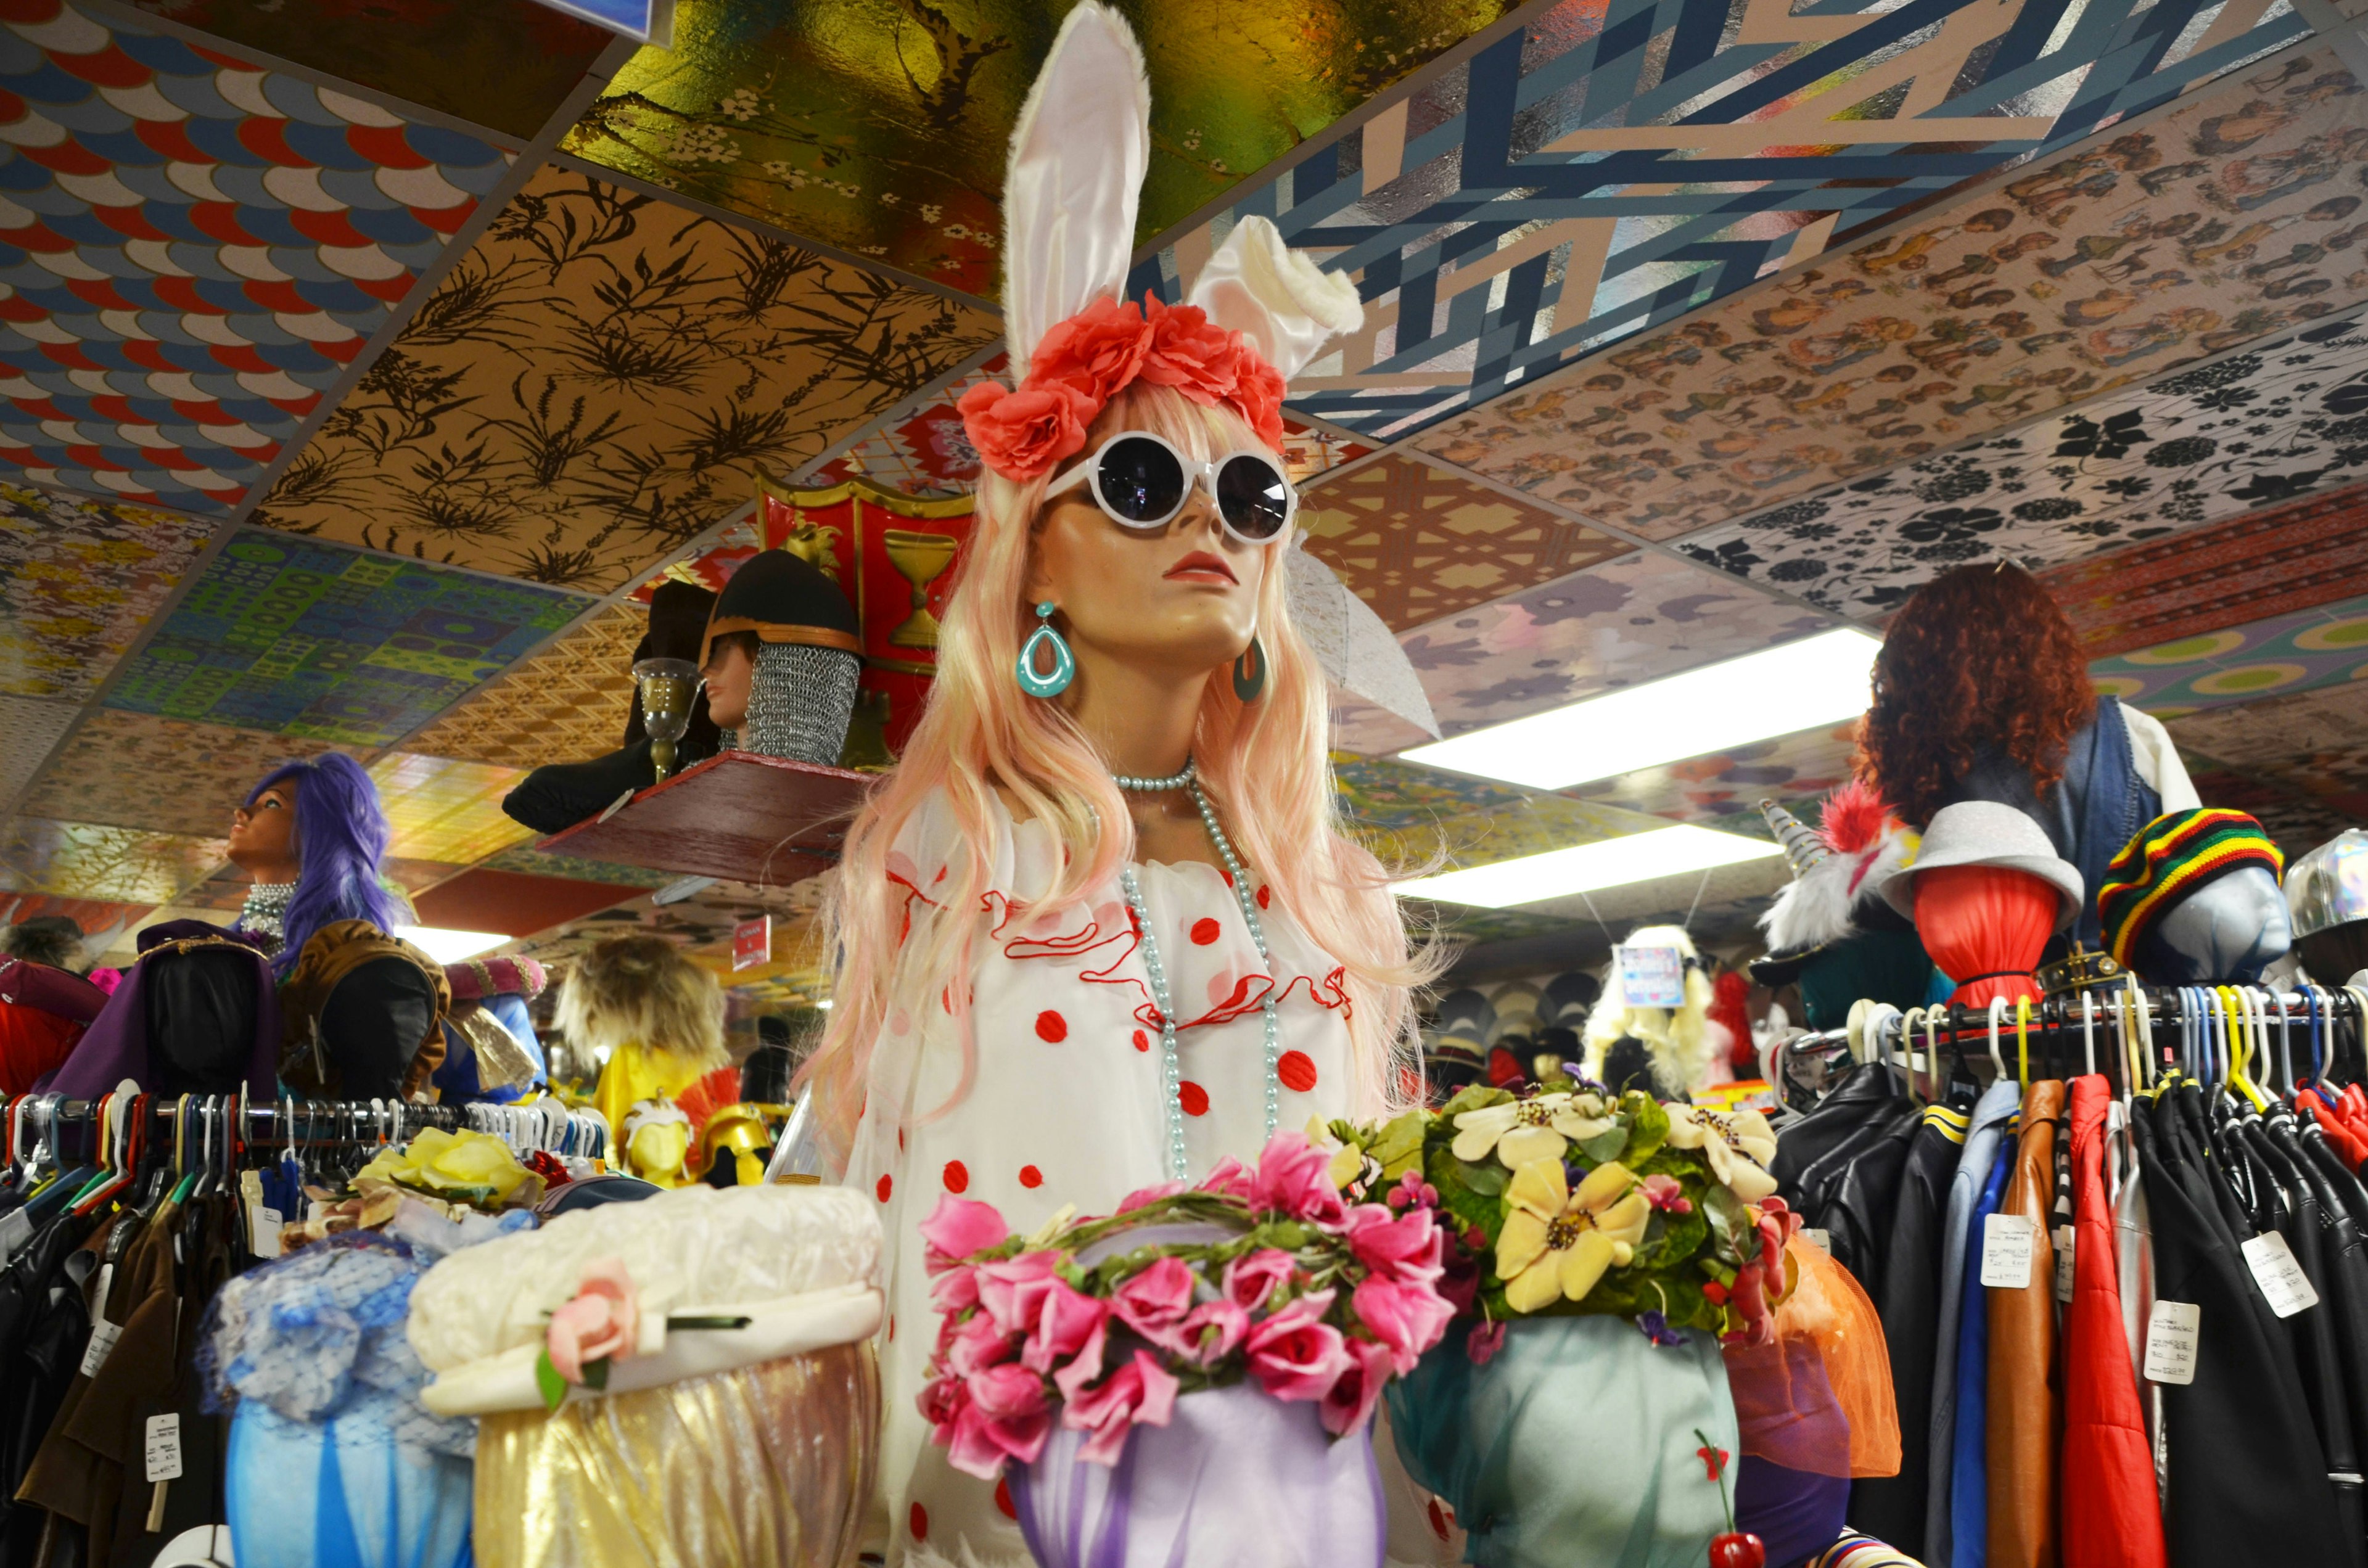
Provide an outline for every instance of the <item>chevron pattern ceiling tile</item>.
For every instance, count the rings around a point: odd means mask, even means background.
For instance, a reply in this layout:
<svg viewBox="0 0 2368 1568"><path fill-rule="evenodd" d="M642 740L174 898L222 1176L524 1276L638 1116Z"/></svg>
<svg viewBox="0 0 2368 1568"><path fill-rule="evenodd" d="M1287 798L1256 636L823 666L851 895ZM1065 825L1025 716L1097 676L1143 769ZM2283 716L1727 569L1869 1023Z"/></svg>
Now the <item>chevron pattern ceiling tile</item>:
<svg viewBox="0 0 2368 1568"><path fill-rule="evenodd" d="M1304 491L1298 523L1308 534L1306 548L1324 562L1394 630L1403 630L1628 552L1631 547L1615 539L1407 457L1393 455L1327 479Z"/></svg>
<svg viewBox="0 0 2368 1568"><path fill-rule="evenodd" d="M138 654L106 699L108 708L365 745L388 744L438 714L580 615L592 601L564 590L491 578L256 528L239 530Z"/></svg>
<svg viewBox="0 0 2368 1568"><path fill-rule="evenodd" d="M2116 545L2154 540L2358 480L2368 469L2368 317L2355 316L2319 325L2140 390L2100 398L2023 429L1851 483L1686 537L1678 547L1705 562L1855 617L1883 617L1898 608L1915 588L1954 564L2009 553L2034 567L2082 559Z"/></svg>
<svg viewBox="0 0 2368 1568"><path fill-rule="evenodd" d="M103 708L87 712L69 741L19 805L27 814L199 837L226 835L234 812L258 781L282 762L308 759L334 747L326 741ZM376 754L364 749L356 755L366 763Z"/></svg>
<svg viewBox="0 0 2368 1568"><path fill-rule="evenodd" d="M405 750L428 756L454 757L520 769L604 756L621 745L632 703L632 655L646 630L646 612L636 605L609 607L568 630L545 648L482 687L404 743Z"/></svg>
<svg viewBox="0 0 2368 1568"><path fill-rule="evenodd" d="M218 514L233 510L508 168L508 155L472 137L408 121L375 106L54 0L20 0L0 23L0 133L9 144L0 179L0 461L35 481L90 494Z"/></svg>
<svg viewBox="0 0 2368 1568"><path fill-rule="evenodd" d="M2344 310L2368 295L2368 277L2353 252L2368 223L2352 170L2368 146L2358 85L2327 48L2313 45L2260 63L2136 130L2108 131L1998 188L1934 208L1906 232L1835 255L1423 435L1422 448L1595 519L1658 540L1671 539L1887 467Z"/></svg>
<svg viewBox="0 0 2368 1568"><path fill-rule="evenodd" d="M2071 142L2306 34L2298 17L2265 0L2109 0L2084 8L2075 28L2050 0L1845 0L1807 11L1761 0L1567 0L1315 152L1138 267L1129 289L1174 290L1240 217L1261 214L1357 280L1369 306L1365 330L1293 383L1296 406L1363 433L1402 436L1528 384L1590 349L1669 320L1970 180Z"/></svg>
<svg viewBox="0 0 2368 1568"><path fill-rule="evenodd" d="M2191 713L2368 679L2368 596L2361 596L2196 636L2183 638L2092 662L2089 675L2097 689L2169 720Z"/></svg>

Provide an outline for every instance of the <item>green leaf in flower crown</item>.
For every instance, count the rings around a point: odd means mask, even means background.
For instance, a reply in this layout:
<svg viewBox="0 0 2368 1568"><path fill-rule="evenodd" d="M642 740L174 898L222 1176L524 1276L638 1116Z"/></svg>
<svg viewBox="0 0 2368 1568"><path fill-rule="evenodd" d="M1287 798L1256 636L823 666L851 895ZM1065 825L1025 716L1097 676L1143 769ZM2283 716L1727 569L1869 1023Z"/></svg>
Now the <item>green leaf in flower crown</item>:
<svg viewBox="0 0 2368 1568"><path fill-rule="evenodd" d="M1457 1168L1459 1184L1485 1198L1495 1199L1501 1196L1509 1183L1510 1172L1492 1155L1475 1165L1456 1161L1450 1153L1446 1158Z"/></svg>
<svg viewBox="0 0 2368 1568"><path fill-rule="evenodd" d="M1616 1122L1611 1128L1580 1142L1578 1147L1591 1164L1600 1165L1621 1158L1630 1145L1631 1132L1626 1126Z"/></svg>
<svg viewBox="0 0 2368 1568"><path fill-rule="evenodd" d="M1497 1195L1474 1191L1464 1179L1480 1167L1466 1165L1457 1161L1444 1146L1438 1146L1429 1151L1427 1177L1440 1192L1441 1208L1463 1229L1478 1228L1492 1245L1503 1223L1502 1207Z"/></svg>
<svg viewBox="0 0 2368 1568"><path fill-rule="evenodd" d="M1629 1122L1629 1145L1624 1162L1632 1169L1663 1147L1668 1136L1669 1123L1666 1111L1649 1096L1633 1093L1623 1097L1622 1115Z"/></svg>
<svg viewBox="0 0 2368 1568"><path fill-rule="evenodd" d="M1703 1214L1722 1246L1732 1249L1744 1230L1756 1228L1756 1219L1742 1202L1724 1184L1714 1183L1707 1186L1695 1200L1698 1210Z"/></svg>
<svg viewBox="0 0 2368 1568"><path fill-rule="evenodd" d="M1385 1125L1365 1153L1381 1164L1384 1181L1395 1182L1406 1170L1421 1168L1425 1136L1429 1119L1420 1110L1410 1110Z"/></svg>
<svg viewBox="0 0 2368 1568"><path fill-rule="evenodd" d="M555 1412L565 1399L567 1385L552 1362L547 1347L539 1353L534 1369L536 1384L547 1413Z"/></svg>
<svg viewBox="0 0 2368 1568"><path fill-rule="evenodd" d="M1454 1117L1470 1111L1509 1102L1517 1097L1508 1090L1492 1085L1474 1084L1461 1090L1439 1109L1438 1118L1452 1136Z"/></svg>

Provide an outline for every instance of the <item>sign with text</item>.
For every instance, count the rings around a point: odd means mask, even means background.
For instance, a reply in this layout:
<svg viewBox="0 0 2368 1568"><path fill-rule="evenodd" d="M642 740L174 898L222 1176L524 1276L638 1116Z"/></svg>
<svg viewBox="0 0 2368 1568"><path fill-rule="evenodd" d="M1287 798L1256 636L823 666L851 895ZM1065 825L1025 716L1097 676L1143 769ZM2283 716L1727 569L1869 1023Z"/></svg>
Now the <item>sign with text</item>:
<svg viewBox="0 0 2368 1568"><path fill-rule="evenodd" d="M768 963L770 960L770 917L768 914L735 924L733 935L733 970L736 971Z"/></svg>

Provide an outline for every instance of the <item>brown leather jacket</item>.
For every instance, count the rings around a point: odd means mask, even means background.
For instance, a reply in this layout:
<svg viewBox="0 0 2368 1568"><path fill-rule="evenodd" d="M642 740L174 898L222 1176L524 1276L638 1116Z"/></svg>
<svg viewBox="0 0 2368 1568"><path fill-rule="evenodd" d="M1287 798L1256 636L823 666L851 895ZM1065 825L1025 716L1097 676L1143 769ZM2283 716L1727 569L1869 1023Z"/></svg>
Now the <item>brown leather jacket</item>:
<svg viewBox="0 0 2368 1568"><path fill-rule="evenodd" d="M2018 1155L1998 1212L2029 1217L2034 1233L2031 1272L2022 1288L1991 1288L1988 1303L1989 1342L1987 1367L1987 1562L1991 1568L2056 1568L2059 1559L2056 1483L2063 1419L2061 1374L2056 1363L2057 1324L2054 1249L2048 1229L2054 1197L2057 1130L2066 1109L2065 1085L2057 1080L2030 1084L2022 1103Z"/></svg>

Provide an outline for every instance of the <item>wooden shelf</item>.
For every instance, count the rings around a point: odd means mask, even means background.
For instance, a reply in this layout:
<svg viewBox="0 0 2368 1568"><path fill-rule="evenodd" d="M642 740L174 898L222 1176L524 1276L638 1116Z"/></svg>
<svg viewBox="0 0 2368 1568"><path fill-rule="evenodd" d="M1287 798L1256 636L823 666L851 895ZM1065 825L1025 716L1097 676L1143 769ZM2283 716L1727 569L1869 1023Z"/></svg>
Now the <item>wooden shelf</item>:
<svg viewBox="0 0 2368 1568"><path fill-rule="evenodd" d="M785 887L834 866L847 824L877 776L736 751L722 754L649 788L603 819L590 819L539 842L538 849L679 874Z"/></svg>

